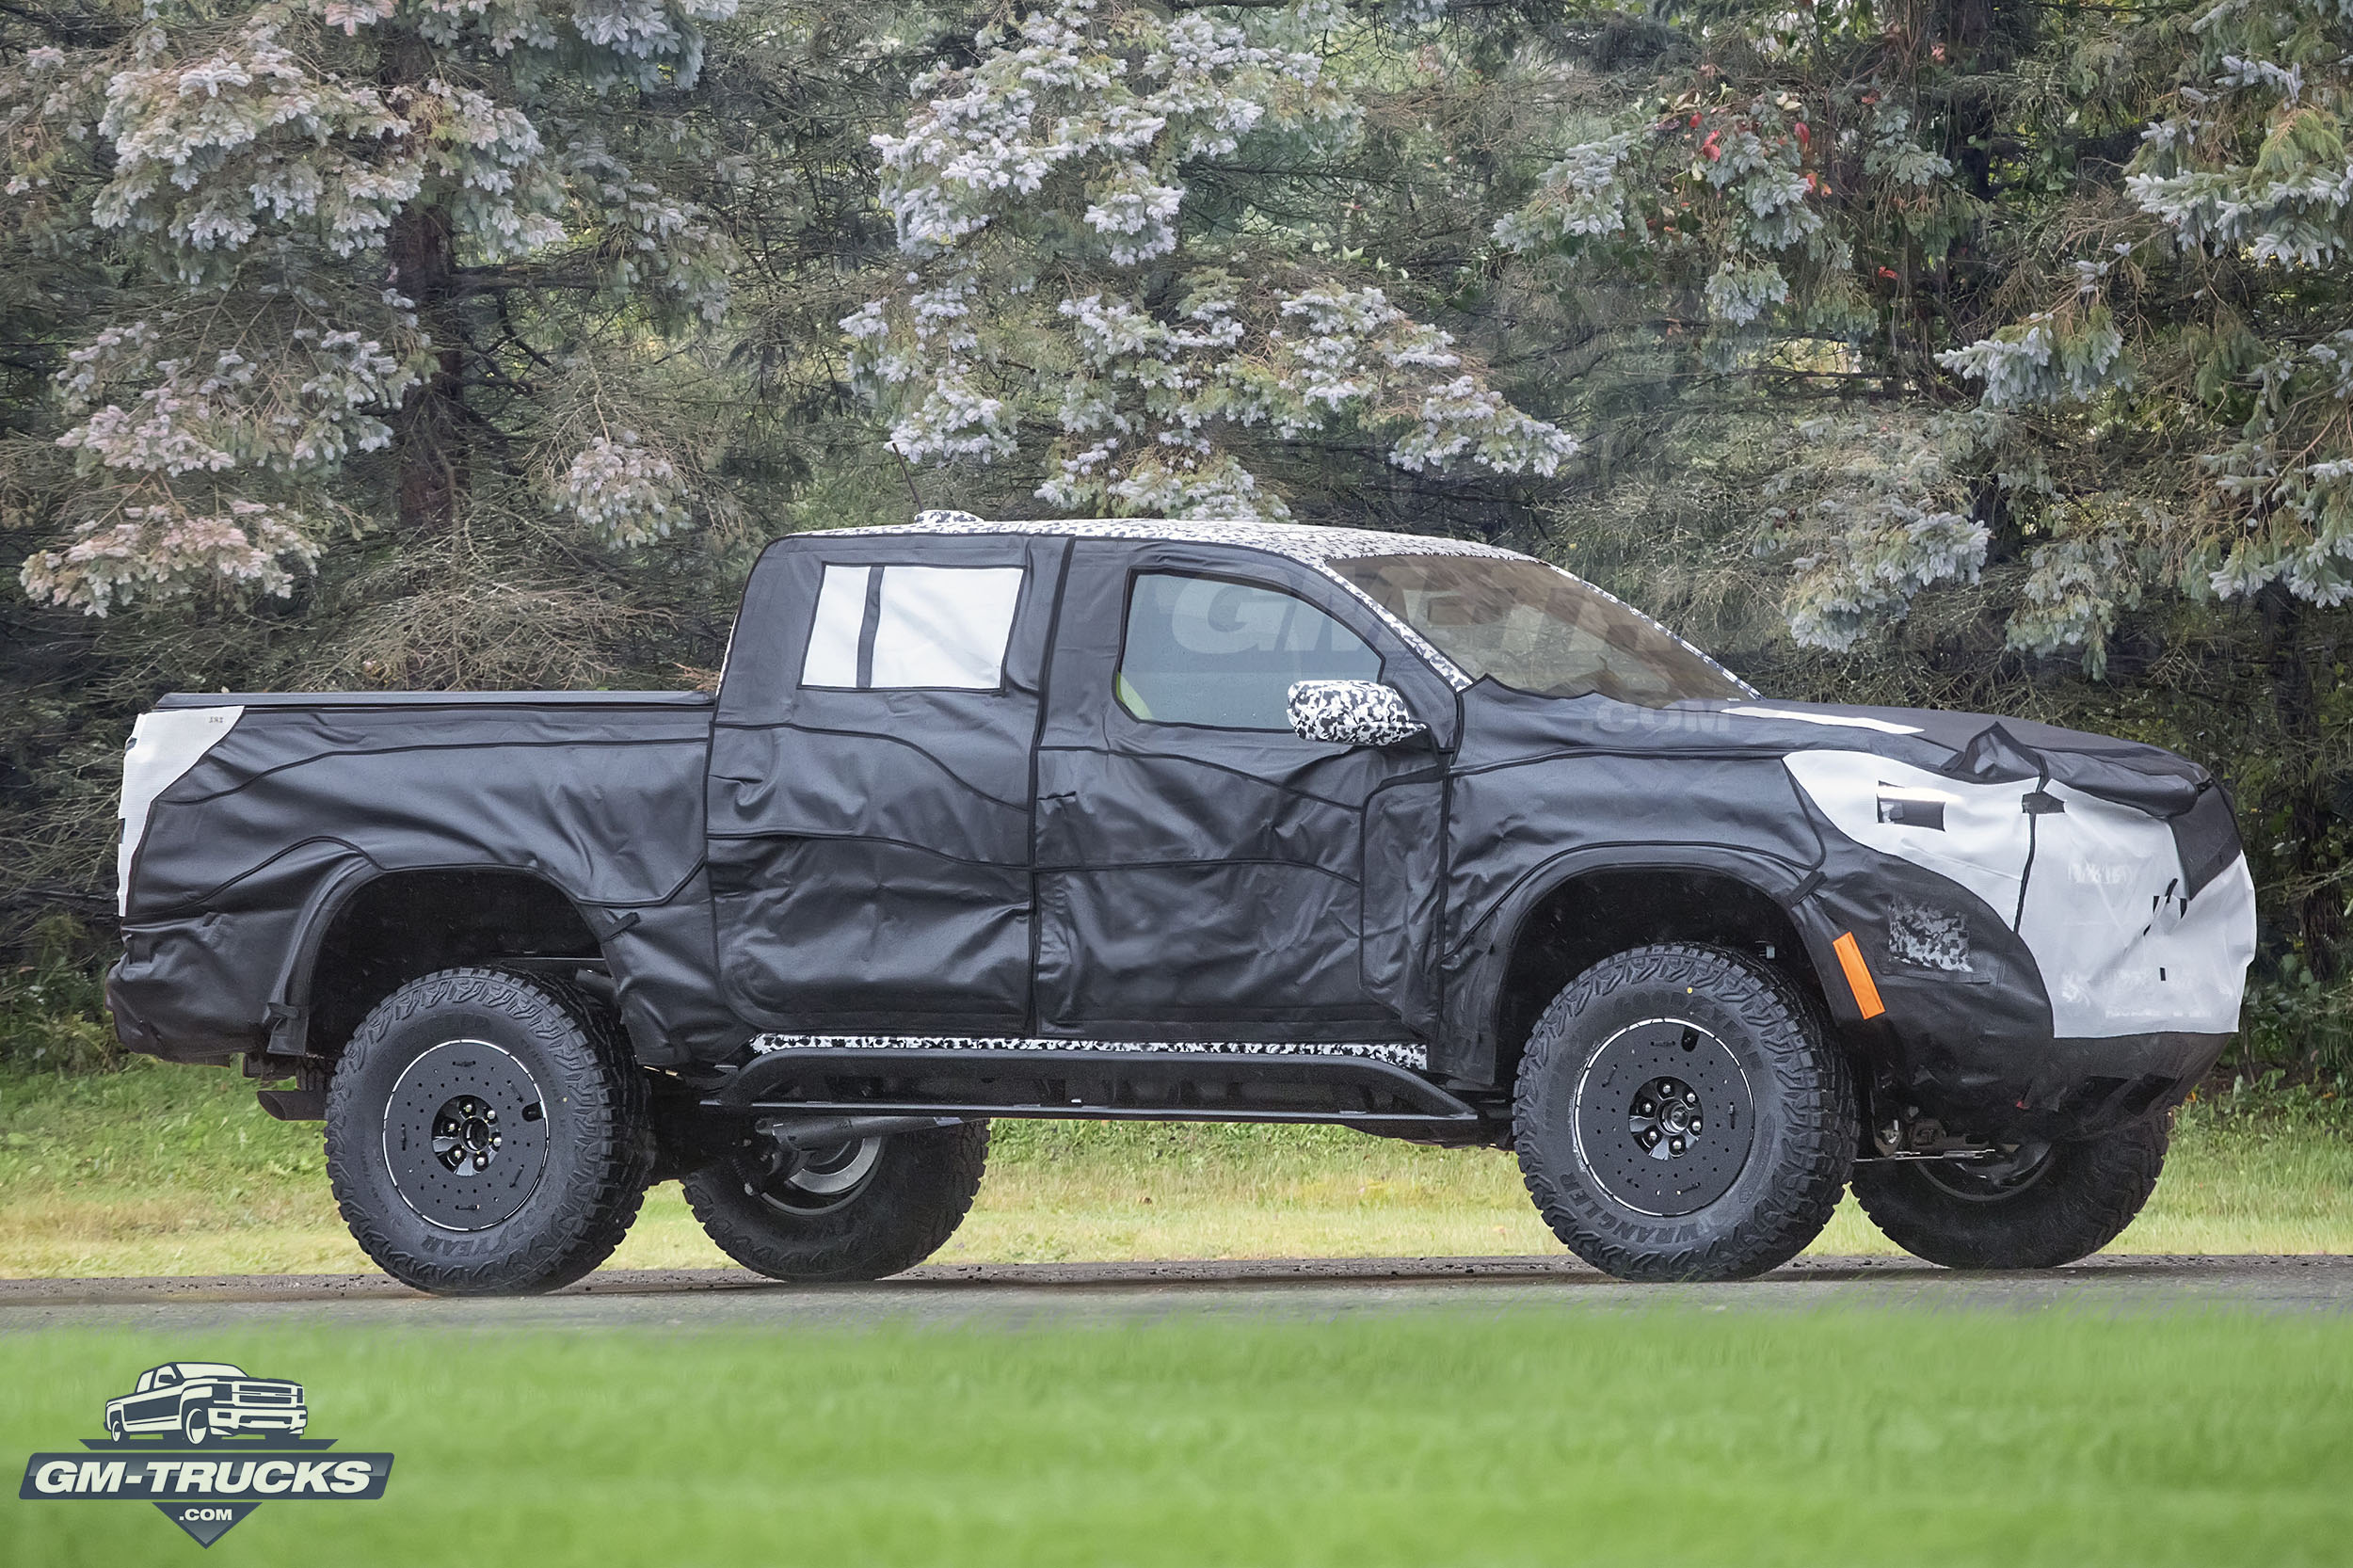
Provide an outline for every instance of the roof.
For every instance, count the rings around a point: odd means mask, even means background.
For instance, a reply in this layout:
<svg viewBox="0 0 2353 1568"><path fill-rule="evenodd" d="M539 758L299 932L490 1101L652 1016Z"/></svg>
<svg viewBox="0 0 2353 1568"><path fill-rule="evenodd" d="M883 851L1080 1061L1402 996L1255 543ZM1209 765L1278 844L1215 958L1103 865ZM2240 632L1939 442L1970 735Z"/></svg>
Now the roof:
<svg viewBox="0 0 2353 1568"><path fill-rule="evenodd" d="M1328 561L1397 554L1438 554L1530 560L1517 552L1477 542L1389 532L1291 522L1231 521L1129 518L1072 520L993 520L957 510L925 510L912 525L826 531L830 534L858 536L905 534L990 534L1152 540L1228 545L1266 551L1319 567Z"/></svg>

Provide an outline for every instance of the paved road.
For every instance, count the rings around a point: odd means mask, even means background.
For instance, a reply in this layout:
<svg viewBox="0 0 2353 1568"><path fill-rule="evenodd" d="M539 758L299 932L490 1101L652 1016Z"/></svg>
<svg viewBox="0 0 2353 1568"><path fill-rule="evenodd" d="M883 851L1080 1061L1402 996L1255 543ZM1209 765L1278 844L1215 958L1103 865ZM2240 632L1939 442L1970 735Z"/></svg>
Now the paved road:
<svg viewBox="0 0 2353 1568"><path fill-rule="evenodd" d="M1734 1285L1652 1287L1625 1286L1565 1257L1294 1259L1210 1262L925 1266L884 1283L825 1287L785 1287L738 1270L608 1271L548 1297L436 1301L376 1275L287 1275L0 1281L0 1334L60 1327L222 1328L326 1322L470 1328L503 1326L814 1327L897 1322L1007 1327L1208 1314L1316 1319L1418 1308L1616 1310L1666 1304L1712 1309L1804 1309L1842 1304L1961 1310L2138 1312L2216 1308L2293 1313L2353 1311L2353 1256L2114 1256L2033 1275L1959 1274L1901 1258L1805 1258L1758 1281Z"/></svg>

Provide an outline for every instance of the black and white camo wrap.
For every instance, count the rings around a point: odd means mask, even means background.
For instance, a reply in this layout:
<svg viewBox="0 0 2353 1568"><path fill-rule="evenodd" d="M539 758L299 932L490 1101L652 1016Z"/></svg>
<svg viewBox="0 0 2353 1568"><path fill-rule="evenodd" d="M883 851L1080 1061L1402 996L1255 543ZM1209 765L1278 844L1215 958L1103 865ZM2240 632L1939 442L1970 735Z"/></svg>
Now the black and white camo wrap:
<svg viewBox="0 0 2353 1568"><path fill-rule="evenodd" d="M1499 559L1529 559L1512 551L1472 541L1305 523L1139 519L995 520L953 509L921 511L913 525L841 531L845 535L911 532L932 534L1007 534L1218 544L1260 550L1318 567L1328 561L1397 554L1465 555Z"/></svg>
<svg viewBox="0 0 2353 1568"><path fill-rule="evenodd" d="M1427 1053L1420 1045L1376 1043L1288 1043L1190 1041L1119 1041L1049 1038L904 1035L838 1035L763 1033L751 1039L751 1049L762 1055L797 1049L859 1049L882 1051L961 1051L1000 1050L1187 1055L1221 1054L1289 1057L1339 1057L1373 1060L1417 1071L1427 1068Z"/></svg>
<svg viewBox="0 0 2353 1568"><path fill-rule="evenodd" d="M1401 693L1377 681L1349 680L1310 680L1294 682L1288 693L1287 717L1293 730L1305 739L1353 745L1397 744L1425 732L1428 728L1413 716Z"/></svg>

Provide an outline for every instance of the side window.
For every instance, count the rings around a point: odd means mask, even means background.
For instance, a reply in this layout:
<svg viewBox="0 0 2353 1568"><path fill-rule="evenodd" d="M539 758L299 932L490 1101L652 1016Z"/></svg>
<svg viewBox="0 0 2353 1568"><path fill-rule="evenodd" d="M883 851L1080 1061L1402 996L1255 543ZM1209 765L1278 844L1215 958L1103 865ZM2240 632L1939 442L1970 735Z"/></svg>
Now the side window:
<svg viewBox="0 0 2353 1568"><path fill-rule="evenodd" d="M994 691L1001 684L1002 664L1025 572L1020 567L825 566L800 680L802 687L873 690L933 688Z"/></svg>
<svg viewBox="0 0 2353 1568"><path fill-rule="evenodd" d="M1116 692L1123 708L1141 720L1288 732L1286 710L1290 685L1307 679L1379 680L1381 658L1348 628L1307 601L1276 588L1212 578L1165 573L1138 574L1131 585Z"/></svg>
<svg viewBox="0 0 2353 1568"><path fill-rule="evenodd" d="M158 1389L176 1384L181 1381L177 1369L168 1367L154 1369L152 1387Z"/></svg>

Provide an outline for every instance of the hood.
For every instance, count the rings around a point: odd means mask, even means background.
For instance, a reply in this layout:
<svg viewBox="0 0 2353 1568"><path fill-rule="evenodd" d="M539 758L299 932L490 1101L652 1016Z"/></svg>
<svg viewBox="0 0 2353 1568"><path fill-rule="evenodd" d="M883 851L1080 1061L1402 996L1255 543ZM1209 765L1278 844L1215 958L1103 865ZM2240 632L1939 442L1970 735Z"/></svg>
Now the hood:
<svg viewBox="0 0 2353 1568"><path fill-rule="evenodd" d="M1649 710L1593 696L1571 698L1536 696L1483 679L1461 695L1466 726L1457 765L1471 768L1535 761L1542 758L1612 753L1666 758L1834 751L1869 754L1967 784L2020 783L2030 789L2053 783L2164 822L2172 830L2188 887L2194 893L2238 856L2241 848L2227 794L2204 768L2162 747L2016 718L1971 712L1755 699L1687 703Z"/></svg>
<svg viewBox="0 0 2353 1568"><path fill-rule="evenodd" d="M1564 749L1638 754L1746 753L1830 749L1874 753L1965 782L2054 781L2164 819L2188 812L2214 782L2202 767L2161 747L2010 717L1957 712L1756 699L1687 702L1665 708L1643 708L1592 695L1574 697L1540 696L1482 678L1461 695L1466 722L1462 760L1470 765L1520 760Z"/></svg>
<svg viewBox="0 0 2353 1568"><path fill-rule="evenodd" d="M1949 755L1937 771L1963 782L2057 781L2091 795L2167 819L2190 811L2212 779L2202 767L2161 747L2016 718L1944 711L1761 701L1706 705L1734 717L1778 718L1836 732L1839 739L1814 743L1847 749L1882 751L1902 760L1918 762L1917 745L1872 744L1872 737L1914 736Z"/></svg>

